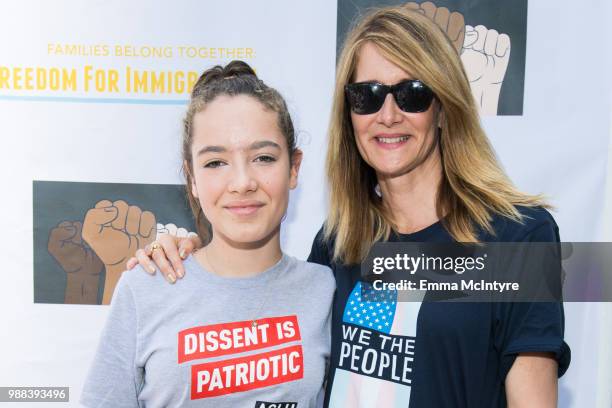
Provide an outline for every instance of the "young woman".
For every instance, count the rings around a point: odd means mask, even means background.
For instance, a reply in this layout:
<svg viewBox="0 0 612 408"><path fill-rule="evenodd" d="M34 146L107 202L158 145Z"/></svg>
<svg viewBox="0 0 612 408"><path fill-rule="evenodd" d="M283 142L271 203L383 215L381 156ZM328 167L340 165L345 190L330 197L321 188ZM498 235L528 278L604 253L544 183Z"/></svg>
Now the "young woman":
<svg viewBox="0 0 612 408"><path fill-rule="evenodd" d="M129 271L122 275L112 298L110 314L82 395L82 403L89 407L147 406L158 407L260 407L283 403L301 407L315 407L320 399L329 351L329 319L335 284L329 268L297 260L282 253L279 238L281 220L287 209L289 190L296 187L302 152L296 148L293 125L284 101L277 91L265 85L247 64L235 60L224 68L218 66L206 71L195 85L184 123L183 153L187 192L200 234L208 244L184 260L186 275L176 287L170 288L160 275L154 278L139 271Z"/></svg>
<svg viewBox="0 0 612 408"><path fill-rule="evenodd" d="M337 287L332 316L332 355L326 401L330 407L556 407L558 378L569 366L570 350L563 340L564 320L561 303L397 303L397 293L388 292L380 302L361 298L363 284L359 264L376 241L415 242L559 242L558 227L540 198L520 193L505 175L479 122L478 112L459 55L441 29L426 16L405 6L373 10L350 31L338 62L327 157L327 173L331 192L328 219L314 240L309 260L332 267ZM175 240L165 236L162 250L153 253L153 260L166 275L181 271L181 257L200 244L195 240ZM140 264L153 266L145 250L136 254Z"/></svg>

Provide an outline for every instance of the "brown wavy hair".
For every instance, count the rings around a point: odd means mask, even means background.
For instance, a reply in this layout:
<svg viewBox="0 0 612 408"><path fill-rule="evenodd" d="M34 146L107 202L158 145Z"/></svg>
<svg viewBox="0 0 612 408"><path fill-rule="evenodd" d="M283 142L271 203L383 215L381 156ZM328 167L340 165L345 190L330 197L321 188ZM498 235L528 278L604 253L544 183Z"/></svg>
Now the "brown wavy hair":
<svg viewBox="0 0 612 408"><path fill-rule="evenodd" d="M191 191L193 162L191 151L193 139L193 124L194 116L201 111L218 96L224 95L231 96L246 95L254 98L262 104L265 109L277 113L277 124L286 140L289 151L289 159L293 159L296 148L296 141L293 123L285 101L277 90L267 85L257 77L256 73L246 62L235 60L224 66L217 65L203 72L195 84L191 93L191 99L183 123L182 151L183 165L183 172L185 177L187 198L193 213L198 234L205 246L212 237L212 229L202 209L198 200Z"/></svg>

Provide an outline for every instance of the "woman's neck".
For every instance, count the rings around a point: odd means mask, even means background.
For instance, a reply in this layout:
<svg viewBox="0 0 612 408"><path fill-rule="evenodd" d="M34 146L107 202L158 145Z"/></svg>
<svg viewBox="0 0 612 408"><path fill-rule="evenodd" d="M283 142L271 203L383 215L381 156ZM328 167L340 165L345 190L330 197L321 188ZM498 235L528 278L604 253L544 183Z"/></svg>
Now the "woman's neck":
<svg viewBox="0 0 612 408"><path fill-rule="evenodd" d="M421 230L438 221L440 217L437 213L437 199L439 187L442 177L442 167L439 148L438 146L422 164L405 174L393 177L377 176L384 204L391 214L398 233L412 233Z"/></svg>
<svg viewBox="0 0 612 408"><path fill-rule="evenodd" d="M257 243L242 245L236 244L228 241L218 235L213 235L213 238L209 244L195 253L194 258L209 271L219 276L234 278L248 277L256 275L274 266L282 258L282 252L280 246L280 230L277 230L268 238Z"/></svg>

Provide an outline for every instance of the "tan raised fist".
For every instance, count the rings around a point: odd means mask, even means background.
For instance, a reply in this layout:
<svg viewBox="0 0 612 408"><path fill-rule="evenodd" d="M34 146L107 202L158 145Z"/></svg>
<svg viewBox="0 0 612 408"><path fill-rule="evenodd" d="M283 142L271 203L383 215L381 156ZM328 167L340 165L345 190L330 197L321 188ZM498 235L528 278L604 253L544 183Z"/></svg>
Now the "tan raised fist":
<svg viewBox="0 0 612 408"><path fill-rule="evenodd" d="M464 44L465 28L465 20L463 15L458 12L451 12L447 7L438 7L432 2L429 1L419 4L415 2L409 2L404 5L406 7L420 12L435 22L450 39L458 53L460 53Z"/></svg>
<svg viewBox="0 0 612 408"><path fill-rule="evenodd" d="M143 248L154 240L156 236L156 222L154 214L149 211L142 211L138 206L128 205L123 199L112 202L108 200L102 200L87 212L83 224L83 238L92 248L106 266L106 276L103 300L103 304L109 304L116 284L124 268L126 260L133 256L138 248Z"/></svg>
<svg viewBox="0 0 612 408"><path fill-rule="evenodd" d="M104 266L102 262L92 249L82 239L82 223L78 221L63 221L50 231L48 242L48 251L67 274L67 280L65 294L65 304L97 304L98 280Z"/></svg>

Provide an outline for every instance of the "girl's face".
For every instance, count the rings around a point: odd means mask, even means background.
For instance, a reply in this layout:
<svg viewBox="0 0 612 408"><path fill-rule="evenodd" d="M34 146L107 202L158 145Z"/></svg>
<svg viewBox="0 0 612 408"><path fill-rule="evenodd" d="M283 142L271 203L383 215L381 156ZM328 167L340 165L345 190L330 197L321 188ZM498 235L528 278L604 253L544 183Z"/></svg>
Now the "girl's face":
<svg viewBox="0 0 612 408"><path fill-rule="evenodd" d="M212 226L214 239L219 238L234 246L251 247L264 243L278 234L281 220L287 209L289 190L296 188L301 152L297 151L291 164L286 140L277 125L277 112L265 110L263 105L255 99L246 95L232 96L223 95L216 98L193 118L193 140L191 150L193 161L192 193L199 201L205 215Z"/></svg>
<svg viewBox="0 0 612 408"><path fill-rule="evenodd" d="M427 111L418 113L408 113L401 110L397 105L392 94L388 94L383 105L379 111L371 114L361 115L351 112L351 118L358 149L362 157L376 172L379 177L395 177L409 172L422 162L431 144L435 142L435 129L434 125L436 102L432 103ZM363 45L359 51L354 82L364 82L373 81L388 85L393 85L408 79L420 79L413 77L408 73L382 56L377 47L372 43L368 42Z"/></svg>

